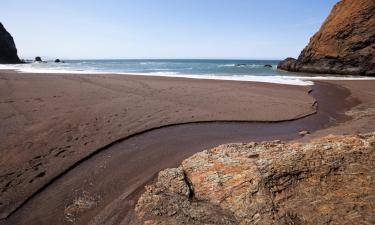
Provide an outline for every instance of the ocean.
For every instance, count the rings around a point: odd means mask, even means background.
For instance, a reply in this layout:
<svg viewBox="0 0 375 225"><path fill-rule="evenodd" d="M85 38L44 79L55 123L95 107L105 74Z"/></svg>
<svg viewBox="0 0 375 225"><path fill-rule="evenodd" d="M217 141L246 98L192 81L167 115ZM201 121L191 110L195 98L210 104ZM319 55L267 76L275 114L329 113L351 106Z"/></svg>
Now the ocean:
<svg viewBox="0 0 375 225"><path fill-rule="evenodd" d="M21 72L36 73L73 73L96 74L107 73L157 76L197 78L209 79L230 80L253 81L285 84L300 85L311 85L313 78L318 79L323 77L314 77L277 70L278 60L219 60L197 59L123 59L119 60L65 60L65 63L54 63L52 60L45 63L33 63L13 65L0 65L0 69L13 69ZM271 65L271 67L265 67L265 65Z"/></svg>

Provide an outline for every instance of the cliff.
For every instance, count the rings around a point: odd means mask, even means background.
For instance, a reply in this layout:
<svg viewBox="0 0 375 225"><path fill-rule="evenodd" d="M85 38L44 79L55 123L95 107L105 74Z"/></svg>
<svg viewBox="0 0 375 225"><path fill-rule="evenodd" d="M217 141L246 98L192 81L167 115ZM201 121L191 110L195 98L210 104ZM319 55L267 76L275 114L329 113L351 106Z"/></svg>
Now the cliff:
<svg viewBox="0 0 375 225"><path fill-rule="evenodd" d="M13 38L7 31L2 24L1 22L0 25L0 63L6 64L19 63L21 62L17 54L17 51Z"/></svg>
<svg viewBox="0 0 375 225"><path fill-rule="evenodd" d="M137 223L166 225L175 224L318 224L375 224L375 133L363 135L339 136L329 136L325 138L314 140L309 143L296 143L284 144L279 141L242 144L228 144L198 153L183 161L179 168L167 169L160 172L157 181L153 184L146 187L146 191L139 199L136 208L136 212L139 218Z"/></svg>
<svg viewBox="0 0 375 225"><path fill-rule="evenodd" d="M336 4L328 17L323 24L318 32L311 38L309 43L301 53L297 59L289 58L281 62L278 66L279 69L296 72L321 73L340 74L363 75L375 75L375 0L343 0Z"/></svg>

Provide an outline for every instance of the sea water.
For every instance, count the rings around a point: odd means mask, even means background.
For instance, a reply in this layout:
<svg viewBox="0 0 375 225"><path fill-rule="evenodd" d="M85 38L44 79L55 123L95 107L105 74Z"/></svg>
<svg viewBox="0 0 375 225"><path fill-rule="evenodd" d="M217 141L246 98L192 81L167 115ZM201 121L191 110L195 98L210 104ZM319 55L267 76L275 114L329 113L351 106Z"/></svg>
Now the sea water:
<svg viewBox="0 0 375 225"><path fill-rule="evenodd" d="M12 65L0 65L0 69L13 69L21 72L34 73L63 73L86 74L124 74L173 77L182 77L208 79L233 80L267 82L275 83L299 85L312 85L312 80L326 77L312 77L304 75L291 73L277 69L278 60L219 60L197 59L122 59L120 60L65 60L64 63L55 63L52 61ZM271 67L265 67L265 65L271 65Z"/></svg>

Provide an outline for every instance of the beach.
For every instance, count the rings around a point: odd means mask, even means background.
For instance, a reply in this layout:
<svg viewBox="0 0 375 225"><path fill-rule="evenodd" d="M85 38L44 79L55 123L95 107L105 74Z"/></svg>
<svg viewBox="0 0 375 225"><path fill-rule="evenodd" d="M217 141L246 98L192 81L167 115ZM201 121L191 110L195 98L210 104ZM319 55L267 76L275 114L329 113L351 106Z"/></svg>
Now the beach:
<svg viewBox="0 0 375 225"><path fill-rule="evenodd" d="M260 84L249 85L249 83L154 77L107 75L83 75L23 74L11 72L1 72L1 108L2 118L0 143L2 143L1 167L3 172L2 181L2 196L1 215L5 216L28 196L80 159L101 148L119 139L155 128L167 125L201 121L275 121L290 120L306 116L315 112L314 99L308 95L309 87L292 86L286 89L282 85Z"/></svg>
<svg viewBox="0 0 375 225"><path fill-rule="evenodd" d="M353 133L371 131L374 124L374 81L315 81L315 86L297 86L254 82L195 79L102 74L32 74L1 70L0 75L0 102L1 124L0 129L1 157L1 218L8 224L30 224L51 223L68 224L73 222L77 224L98 223L111 217L117 218L107 224L117 224L128 217L127 211L134 205L134 199L123 201L147 182L160 170L177 164L183 159L194 153L223 143L270 140L274 139L289 140L301 139L297 132L308 129L312 134L302 138L303 140L328 134ZM94 205L69 217L65 209L81 196L89 196ZM50 209L48 215L44 214L45 209ZM44 203L47 199L51 199L50 204Z"/></svg>
<svg viewBox="0 0 375 225"><path fill-rule="evenodd" d="M160 2L124 1L67 2L44 1L42 5L24 1L11 1L1 6L0 37L0 225L176 225L361 224L375 224L375 1L367 0L303 1L284 1L280 4L266 4L262 1L239 1L234 2L216 1Z"/></svg>

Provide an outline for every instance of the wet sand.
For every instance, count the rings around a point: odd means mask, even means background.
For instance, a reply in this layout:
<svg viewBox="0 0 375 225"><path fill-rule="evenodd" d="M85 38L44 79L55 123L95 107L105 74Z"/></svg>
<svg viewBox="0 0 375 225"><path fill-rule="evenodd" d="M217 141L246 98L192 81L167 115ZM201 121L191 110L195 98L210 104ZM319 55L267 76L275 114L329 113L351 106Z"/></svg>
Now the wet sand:
<svg viewBox="0 0 375 225"><path fill-rule="evenodd" d="M337 123L330 127L326 129L319 130L311 135L302 139L302 141L331 134L336 134L340 135L362 133L371 132L375 132L375 81L325 81L325 83L338 85L351 91L350 99L357 102L356 106L345 112L345 115L352 118L344 123Z"/></svg>
<svg viewBox="0 0 375 225"><path fill-rule="evenodd" d="M68 168L99 149L120 139L151 129L173 124L202 121L280 121L297 119L315 113L314 98L308 95L309 87L247 82L204 80L177 78L113 75L42 74L26 74L9 71L0 71L0 169L0 218L5 218L32 195Z"/></svg>
<svg viewBox="0 0 375 225"><path fill-rule="evenodd" d="M117 224L121 222L126 223L135 198L129 194L141 189L144 183L148 181L160 170L167 167L175 166L183 159L196 152L219 144L231 142L243 142L278 139L289 140L298 138L297 132L301 130L320 131L331 129L333 133L338 131L333 129L354 120L342 114L350 108L363 106L365 99L368 103L372 98L364 99L364 94L359 92L366 85L352 82L348 82L353 86L345 88L341 85L322 83L318 82L313 88L312 96L318 100L318 113L298 120L273 123L225 123L221 122L209 123L197 123L165 127L130 137L105 148L74 166L35 194L6 220L6 224L88 224ZM268 94L267 88L272 93L285 89L292 88L288 86L243 82L229 82L233 89L237 86L260 86L263 92L259 96ZM306 99L312 99L308 103L311 110L314 99L307 95L308 87L292 87L293 91L299 91L304 94ZM88 204L85 209L74 209L74 201L84 199ZM218 83L228 83L221 81L214 81L204 88L210 88ZM201 80L181 79L190 85ZM277 95L280 102L288 100L285 95ZM278 111L273 111L272 104L263 110L269 110L276 115ZM253 120L241 117L227 120ZM253 95L258 89L254 89L248 90ZM252 111L246 111L249 118ZM251 105L251 99L247 104ZM268 103L264 102L262 107ZM127 79L135 79L131 77Z"/></svg>
<svg viewBox="0 0 375 225"><path fill-rule="evenodd" d="M332 117L344 123L348 118L339 113L356 103L349 100L345 101L335 101L341 98L346 99L350 94L348 90L332 85L322 83L314 86L312 96L321 101L318 112L311 116L298 120L273 123L220 122L177 125L153 130L127 139L113 145L81 163L65 174L32 198L8 219L7 223L34 224L92 224L127 224L132 215L132 209L137 198L138 191L142 190L145 183L151 180L156 173L164 168L176 166L180 161L196 152L224 143L235 142L245 142L280 139L285 140L290 140L298 138L298 131L306 129L312 131L333 125ZM89 208L79 210L73 205L79 198L93 203ZM72 210L75 215L69 215Z"/></svg>

